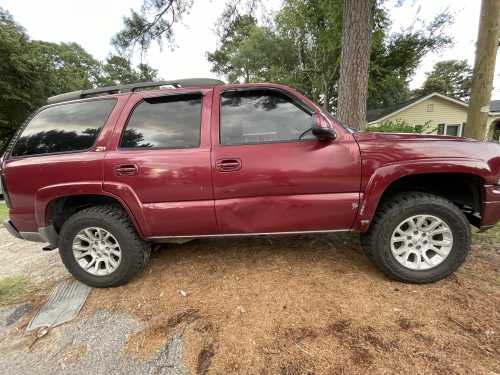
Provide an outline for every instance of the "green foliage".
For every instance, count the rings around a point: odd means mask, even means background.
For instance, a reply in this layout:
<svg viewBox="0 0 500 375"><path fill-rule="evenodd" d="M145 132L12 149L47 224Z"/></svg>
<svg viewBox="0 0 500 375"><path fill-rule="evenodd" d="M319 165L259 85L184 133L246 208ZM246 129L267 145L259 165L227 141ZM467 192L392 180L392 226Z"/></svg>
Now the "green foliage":
<svg viewBox="0 0 500 375"><path fill-rule="evenodd" d="M227 76L231 82L242 81L246 82L271 81L290 84L300 89L329 110L335 109L339 74L342 15L342 0L284 0L282 7L272 20L271 26L259 26L254 17L241 15L222 25L220 34L219 47L213 52L208 54L208 59L213 65L212 70L216 73ZM390 22L386 10L380 6L376 11L370 69L368 108L380 108L396 104L409 98L411 93L408 86L409 81L424 56L431 51L436 51L451 44L451 39L444 33L444 29L453 19L446 13L438 15L430 24L423 24L417 29L408 29L395 34L389 34Z"/></svg>
<svg viewBox="0 0 500 375"><path fill-rule="evenodd" d="M287 0L275 18L273 25L268 27L258 26L255 18L247 15L234 17L229 23L223 25L218 50L208 54L208 60L213 63L212 71L226 75L231 82L275 81L294 85L316 100L329 103L335 92L335 82L338 76L340 53L340 43L341 29L341 0L332 1L322 0Z"/></svg>
<svg viewBox="0 0 500 375"><path fill-rule="evenodd" d="M341 47L342 9L342 0L286 0L275 18L276 30L277 34L288 41L290 45L287 49L292 53L289 65L283 72L286 78L285 83L291 83L301 89L316 101L322 103L327 110L331 109L334 104L331 100L336 97L336 85L339 74Z"/></svg>
<svg viewBox="0 0 500 375"><path fill-rule="evenodd" d="M372 109L388 107L400 103L409 99L411 95L408 85L409 81L424 57L430 52L436 52L452 44L452 40L445 32L446 27L454 20L448 12L439 13L429 24L423 24L418 28L413 27L394 34L388 34L389 21L386 14L379 14L377 22L378 26L374 32L370 64L368 108Z"/></svg>
<svg viewBox="0 0 500 375"><path fill-rule="evenodd" d="M398 119L395 121L386 121L381 124L377 126L371 126L367 128L367 131L372 132L378 132L401 133L413 133L418 134L427 133L431 133L436 129L429 126L429 122L423 125L413 125L402 119Z"/></svg>
<svg viewBox="0 0 500 375"><path fill-rule="evenodd" d="M414 92L418 95L425 95L436 92L464 101L468 101L470 95L472 79L472 69L469 65L466 60L449 60L436 63L431 72L427 74L427 77L422 87Z"/></svg>
<svg viewBox="0 0 500 375"><path fill-rule="evenodd" d="M14 21L10 14L0 7L0 150L18 127L35 109L45 104L47 97L65 92L105 85L143 81L148 81L156 78L157 71L145 64L141 64L134 69L126 59L116 56L110 56L104 64L98 61L78 44L74 43L64 43L60 44L30 40L24 29Z"/></svg>
<svg viewBox="0 0 500 375"><path fill-rule="evenodd" d="M12 133L13 124L17 125L36 107L42 103L45 92L44 82L48 77L45 71L41 69L32 53L30 41L23 28L13 20L9 13L0 8L0 61L0 142Z"/></svg>
<svg viewBox="0 0 500 375"><path fill-rule="evenodd" d="M158 71L145 64L139 64L136 70L131 66L130 61L120 56L115 55L107 58L105 63L101 69L101 73L97 80L98 86L106 86L131 83L145 81L151 81L157 78Z"/></svg>
<svg viewBox="0 0 500 375"><path fill-rule="evenodd" d="M94 86L98 80L100 65L101 64L79 45L75 43L64 43L58 44L40 41L32 41L29 46L34 60L40 69L44 71L47 75L49 80L45 82L43 86L47 95L80 89Z"/></svg>
<svg viewBox="0 0 500 375"><path fill-rule="evenodd" d="M269 80L279 75L288 68L292 69L291 64L287 60L291 46L288 40L279 37L269 28L257 26L256 21L252 16L245 15L236 17L222 37L222 41L221 48L212 53L207 54L208 60L213 64L212 71L226 75L230 83L240 81L249 82L264 81Z"/></svg>

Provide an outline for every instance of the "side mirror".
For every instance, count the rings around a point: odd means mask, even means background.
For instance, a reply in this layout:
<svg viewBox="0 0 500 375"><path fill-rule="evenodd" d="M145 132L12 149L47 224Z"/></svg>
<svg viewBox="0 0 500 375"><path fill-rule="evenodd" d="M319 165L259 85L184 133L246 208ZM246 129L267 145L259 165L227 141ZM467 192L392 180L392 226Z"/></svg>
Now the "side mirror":
<svg viewBox="0 0 500 375"><path fill-rule="evenodd" d="M334 129L330 123L320 115L314 114L312 117L312 133L318 140L323 142L328 141L334 140L336 137L336 133Z"/></svg>

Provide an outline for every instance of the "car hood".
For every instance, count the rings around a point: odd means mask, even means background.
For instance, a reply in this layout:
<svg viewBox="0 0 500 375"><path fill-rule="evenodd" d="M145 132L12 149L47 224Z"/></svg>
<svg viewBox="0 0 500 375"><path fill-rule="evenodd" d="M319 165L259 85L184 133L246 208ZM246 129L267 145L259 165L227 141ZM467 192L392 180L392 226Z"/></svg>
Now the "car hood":
<svg viewBox="0 0 500 375"><path fill-rule="evenodd" d="M487 164L488 173L491 177L490 181L497 181L500 174L500 144L492 142L481 142L471 139L447 136L431 135L387 133L363 132L357 132L353 135L359 145L363 161L368 161L374 168L397 162L408 162L426 159L444 160L449 159L464 159L477 161Z"/></svg>

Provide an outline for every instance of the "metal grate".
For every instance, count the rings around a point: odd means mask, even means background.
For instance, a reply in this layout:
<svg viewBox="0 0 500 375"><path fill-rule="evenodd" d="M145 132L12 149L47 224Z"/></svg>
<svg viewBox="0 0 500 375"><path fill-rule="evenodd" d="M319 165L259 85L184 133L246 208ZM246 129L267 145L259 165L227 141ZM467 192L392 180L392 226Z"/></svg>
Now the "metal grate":
<svg viewBox="0 0 500 375"><path fill-rule="evenodd" d="M44 327L51 328L60 325L73 319L78 315L92 288L75 280L68 280L60 283L53 289L46 303L33 318L27 327L27 331L35 330Z"/></svg>

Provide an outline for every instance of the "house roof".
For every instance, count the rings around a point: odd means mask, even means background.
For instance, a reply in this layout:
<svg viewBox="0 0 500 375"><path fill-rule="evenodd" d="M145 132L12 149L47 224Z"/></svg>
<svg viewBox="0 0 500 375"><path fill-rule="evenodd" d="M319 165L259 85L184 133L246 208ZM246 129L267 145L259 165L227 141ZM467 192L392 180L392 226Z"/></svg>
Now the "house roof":
<svg viewBox="0 0 500 375"><path fill-rule="evenodd" d="M420 100L423 96L420 96L395 105L389 107L369 110L367 112L366 118L369 123L385 117L390 114L397 111L407 107Z"/></svg>
<svg viewBox="0 0 500 375"><path fill-rule="evenodd" d="M389 107L380 109L371 110L367 111L367 120L368 124L382 121L389 117L406 109L423 101L432 97L438 97L445 100L452 102L460 106L468 108L468 104L464 102L444 95L436 92L423 96L413 98L407 101L394 106ZM490 112L500 112L500 100L496 101L492 101L490 105ZM495 103L496 109L494 111L493 103Z"/></svg>

